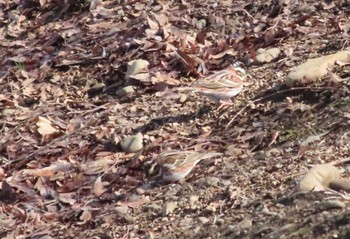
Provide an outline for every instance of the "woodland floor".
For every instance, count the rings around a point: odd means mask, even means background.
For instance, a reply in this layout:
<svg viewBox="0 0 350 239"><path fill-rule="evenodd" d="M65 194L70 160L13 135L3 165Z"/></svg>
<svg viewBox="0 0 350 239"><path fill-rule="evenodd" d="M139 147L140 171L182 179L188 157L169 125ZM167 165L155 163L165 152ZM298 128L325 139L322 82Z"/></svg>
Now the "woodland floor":
<svg viewBox="0 0 350 239"><path fill-rule="evenodd" d="M296 191L297 180L313 165L350 157L350 114L349 81L334 83L326 79L294 89L288 89L283 84L284 78L294 67L310 58L328 54L349 48L349 5L341 1L199 1L105 1L101 3L84 1L0 1L0 74L0 183L0 238L299 238L350 238L350 217L349 198L328 192L300 193ZM233 107L218 111L218 105L197 94L172 94L170 98L163 94L165 89L186 86L199 77L224 68L237 60L243 62L250 75L249 84L233 101ZM183 182L165 185L153 184L147 168L148 163L163 150L168 149L201 149L225 153L223 157L201 162ZM135 154L125 154L118 145L120 137L142 131L144 138L143 150ZM258 64L254 61L258 48L279 48L282 52L273 62ZM146 70L133 79L126 77L127 63L139 59L147 60L149 64ZM341 78L349 77L349 67L340 65L333 71ZM134 86L135 92L125 95L119 90L130 85ZM250 105L249 101L264 98Z"/></svg>

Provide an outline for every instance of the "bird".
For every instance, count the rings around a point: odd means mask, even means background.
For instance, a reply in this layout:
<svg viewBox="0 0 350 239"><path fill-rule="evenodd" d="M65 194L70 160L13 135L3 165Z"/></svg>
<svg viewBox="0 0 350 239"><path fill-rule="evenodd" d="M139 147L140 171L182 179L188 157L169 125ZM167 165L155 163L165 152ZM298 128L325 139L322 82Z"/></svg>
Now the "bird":
<svg viewBox="0 0 350 239"><path fill-rule="evenodd" d="M205 95L208 98L216 102L220 102L221 104L218 110L223 107L227 105L232 105L232 103L228 101L233 97L240 93L243 89L245 79L246 79L247 75L246 71L236 63L222 70L216 72L210 75L195 82L192 86L194 88L194 92Z"/></svg>
<svg viewBox="0 0 350 239"><path fill-rule="evenodd" d="M230 99L238 94L243 90L244 84L248 74L242 67L240 67L241 62L236 62L226 68L216 72L206 77L200 79L195 82L189 87L179 88L179 91L188 90L201 94L213 101L221 103L220 107L218 109L219 111L222 107L232 105Z"/></svg>
<svg viewBox="0 0 350 239"><path fill-rule="evenodd" d="M222 153L214 152L203 152L187 151L171 150L169 151L165 151L159 154L159 155L156 159L157 164L160 166L162 179L166 182L175 182L184 179L201 160L210 158L222 155Z"/></svg>

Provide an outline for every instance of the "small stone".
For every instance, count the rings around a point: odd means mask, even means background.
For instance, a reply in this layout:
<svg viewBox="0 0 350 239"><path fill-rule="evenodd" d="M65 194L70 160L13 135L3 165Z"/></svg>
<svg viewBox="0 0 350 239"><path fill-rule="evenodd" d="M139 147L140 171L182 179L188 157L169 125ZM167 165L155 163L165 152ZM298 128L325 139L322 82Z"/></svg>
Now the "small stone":
<svg viewBox="0 0 350 239"><path fill-rule="evenodd" d="M225 220L221 218L217 218L215 222L216 225L220 226L224 224L225 222Z"/></svg>
<svg viewBox="0 0 350 239"><path fill-rule="evenodd" d="M181 220L179 225L181 226L179 227L187 228L191 225L193 224L193 219L188 217L184 218L183 220Z"/></svg>
<svg viewBox="0 0 350 239"><path fill-rule="evenodd" d="M167 202L163 208L163 216L165 216L171 213L173 213L173 212L177 207L177 202Z"/></svg>
<svg viewBox="0 0 350 239"><path fill-rule="evenodd" d="M120 97L122 97L128 95L129 95L135 92L134 88L132 87L134 86L127 86L121 89L117 90L116 95Z"/></svg>
<svg viewBox="0 0 350 239"><path fill-rule="evenodd" d="M88 93L91 94L93 94L98 93L103 91L103 90L106 86L105 84L101 82L102 83L98 83L94 85L89 89L88 88Z"/></svg>
<svg viewBox="0 0 350 239"><path fill-rule="evenodd" d="M200 19L196 21L196 28L199 30L203 29L207 24L206 20L204 19Z"/></svg>
<svg viewBox="0 0 350 239"><path fill-rule="evenodd" d="M140 73L149 66L149 62L145 60L141 59L136 59L138 60L135 60L128 62L127 66L126 79L129 79L131 76L136 75Z"/></svg>
<svg viewBox="0 0 350 239"><path fill-rule="evenodd" d="M117 206L116 205L115 210L119 215L123 215L127 213L128 211L128 207L126 206Z"/></svg>
<svg viewBox="0 0 350 239"><path fill-rule="evenodd" d="M124 215L123 215L125 220L128 222L133 223L134 223L136 219L129 214L128 213Z"/></svg>
<svg viewBox="0 0 350 239"><path fill-rule="evenodd" d="M198 200L199 200L199 196L191 196L189 200L190 200L190 205L191 209L193 209L197 208Z"/></svg>
<svg viewBox="0 0 350 239"><path fill-rule="evenodd" d="M238 231L240 231L248 229L252 227L252 220L248 219L244 219L236 225L235 229Z"/></svg>
<svg viewBox="0 0 350 239"><path fill-rule="evenodd" d="M256 57L256 61L259 63L263 63L270 62L278 57L281 52L280 49L276 48L271 48L266 50L262 49L259 49L258 51L258 55Z"/></svg>
<svg viewBox="0 0 350 239"><path fill-rule="evenodd" d="M48 235L43 235L45 236L42 236L38 239L52 239L54 238Z"/></svg>
<svg viewBox="0 0 350 239"><path fill-rule="evenodd" d="M160 205L156 204L148 204L150 205L145 205L143 208L144 211L147 211L160 212L160 211L162 208Z"/></svg>
<svg viewBox="0 0 350 239"><path fill-rule="evenodd" d="M123 151L127 153L134 153L142 149L143 145L143 136L141 132L138 133L134 135L122 138L120 144Z"/></svg>
<svg viewBox="0 0 350 239"><path fill-rule="evenodd" d="M324 202L323 201L323 206L327 209L341 209L346 207L345 203L342 202L338 200L328 200Z"/></svg>
<svg viewBox="0 0 350 239"><path fill-rule="evenodd" d="M209 222L209 219L205 217L198 217L198 221L203 224L207 224L205 223Z"/></svg>
<svg viewBox="0 0 350 239"><path fill-rule="evenodd" d="M214 206L210 205L209 205L202 211L205 213L213 213L217 210L216 209Z"/></svg>
<svg viewBox="0 0 350 239"><path fill-rule="evenodd" d="M348 192L349 194L350 190L350 180L348 179L347 179L341 178L343 179L339 179L333 180L334 181L330 182L329 187L334 190L339 191L343 190L344 191Z"/></svg>
<svg viewBox="0 0 350 239"><path fill-rule="evenodd" d="M208 177L207 179L206 177L206 182L208 186L210 186L214 187L218 186L218 185L220 181L220 179L215 177Z"/></svg>
<svg viewBox="0 0 350 239"><path fill-rule="evenodd" d="M125 16L125 14L124 10L121 9L117 11L117 15L121 16Z"/></svg>
<svg viewBox="0 0 350 239"><path fill-rule="evenodd" d="M228 186L232 185L232 181L228 180L222 180L221 183L222 185L227 187Z"/></svg>
<svg viewBox="0 0 350 239"><path fill-rule="evenodd" d="M186 94L181 94L179 98L179 102L182 103L184 103L187 99L188 98Z"/></svg>

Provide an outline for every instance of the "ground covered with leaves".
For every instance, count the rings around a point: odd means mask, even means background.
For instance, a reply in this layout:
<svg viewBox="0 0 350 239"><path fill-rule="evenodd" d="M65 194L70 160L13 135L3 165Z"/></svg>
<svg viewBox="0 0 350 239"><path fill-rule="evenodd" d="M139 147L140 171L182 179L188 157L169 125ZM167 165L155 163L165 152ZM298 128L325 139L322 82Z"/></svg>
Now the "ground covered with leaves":
<svg viewBox="0 0 350 239"><path fill-rule="evenodd" d="M349 46L349 3L345 1L216 1L212 0L182 1L38 1L0 1L0 151L0 238L350 238L350 221L349 198L346 192L326 191L301 192L297 190L298 181L313 165L338 161L349 157L350 133L349 62L339 62L324 69L328 74L311 81L293 82L293 86L286 80L295 67L310 59L346 50ZM187 86L199 78L225 68L237 60L243 62L249 75L245 89L233 99L234 105L217 111L218 105L199 95L174 91L178 87ZM201 150L222 152L224 156L202 161L184 181L170 184L157 184L152 173L152 160L165 149ZM120 145L126 135L141 135L142 149L137 151ZM272 48L274 53L261 58L261 52ZM349 168L343 164L343 178L347 177Z"/></svg>

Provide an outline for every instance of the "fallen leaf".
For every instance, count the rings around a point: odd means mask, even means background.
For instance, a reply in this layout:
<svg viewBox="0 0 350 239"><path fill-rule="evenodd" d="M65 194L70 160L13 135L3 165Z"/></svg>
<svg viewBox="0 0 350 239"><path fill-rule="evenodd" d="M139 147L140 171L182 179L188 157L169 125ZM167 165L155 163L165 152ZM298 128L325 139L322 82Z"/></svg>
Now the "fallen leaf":
<svg viewBox="0 0 350 239"><path fill-rule="evenodd" d="M83 210L83 212L80 217L79 219L82 221L87 222L91 220L92 218L92 213L88 210Z"/></svg>
<svg viewBox="0 0 350 239"><path fill-rule="evenodd" d="M93 191L96 197L98 197L102 195L105 191L104 186L102 182L101 176L99 177L95 180L95 181L93 189Z"/></svg>
<svg viewBox="0 0 350 239"><path fill-rule="evenodd" d="M38 132L43 136L43 139L47 140L50 138L51 138L60 133L60 130L56 128L53 126L51 121L43 117L39 116L36 120L36 124L38 128Z"/></svg>
<svg viewBox="0 0 350 239"><path fill-rule="evenodd" d="M69 171L72 167L73 166L69 163L63 161L59 161L49 166L39 169L24 169L22 172L23 175L30 176L42 176L51 177L55 176L58 172L65 172Z"/></svg>
<svg viewBox="0 0 350 239"><path fill-rule="evenodd" d="M150 200L149 196L146 196L142 195L142 196L132 200L131 201L121 202L122 205L126 205L131 208L137 208L141 206L150 202Z"/></svg>

